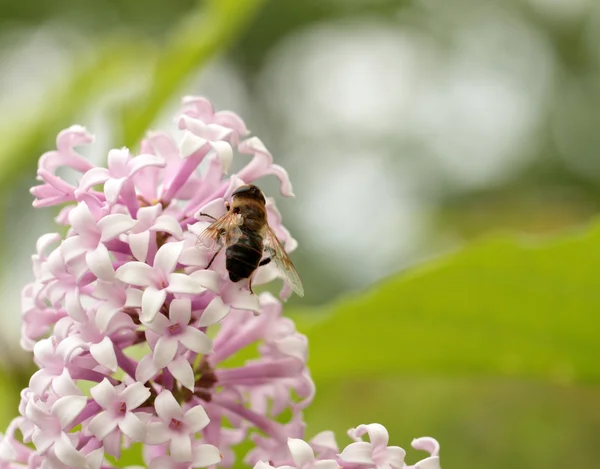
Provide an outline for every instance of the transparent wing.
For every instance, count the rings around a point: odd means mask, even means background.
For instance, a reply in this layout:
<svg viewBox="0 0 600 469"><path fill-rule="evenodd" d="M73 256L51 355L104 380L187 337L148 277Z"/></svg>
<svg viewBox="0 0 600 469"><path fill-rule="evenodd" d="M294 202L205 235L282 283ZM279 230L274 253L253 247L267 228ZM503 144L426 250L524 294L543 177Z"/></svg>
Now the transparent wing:
<svg viewBox="0 0 600 469"><path fill-rule="evenodd" d="M264 243L264 248L285 278L288 281L294 292L300 296L304 296L304 289L300 278L291 260L275 234L270 227L267 227Z"/></svg>
<svg viewBox="0 0 600 469"><path fill-rule="evenodd" d="M220 218L215 221L210 225L199 235L196 246L206 248L212 251L216 251L232 245L236 243L242 235L240 227L243 223L243 219L241 215L228 212Z"/></svg>

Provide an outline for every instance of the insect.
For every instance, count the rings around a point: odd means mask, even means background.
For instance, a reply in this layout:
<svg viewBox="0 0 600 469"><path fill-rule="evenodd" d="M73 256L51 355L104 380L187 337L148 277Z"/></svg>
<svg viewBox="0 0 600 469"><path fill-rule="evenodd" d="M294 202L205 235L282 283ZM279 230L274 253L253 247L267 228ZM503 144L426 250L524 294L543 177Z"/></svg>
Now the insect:
<svg viewBox="0 0 600 469"><path fill-rule="evenodd" d="M301 280L292 262L267 221L266 200L261 190L256 185L242 185L232 193L231 203L225 202L227 212L218 219L204 213L199 214L215 220L200 235L198 239L198 246L202 245L211 250L216 251L206 268L208 269L221 250L225 247L226 261L226 267L231 282L237 282L243 279L249 279L248 287L252 293L252 277L258 267L274 262L292 288L299 296L303 296L304 292Z"/></svg>

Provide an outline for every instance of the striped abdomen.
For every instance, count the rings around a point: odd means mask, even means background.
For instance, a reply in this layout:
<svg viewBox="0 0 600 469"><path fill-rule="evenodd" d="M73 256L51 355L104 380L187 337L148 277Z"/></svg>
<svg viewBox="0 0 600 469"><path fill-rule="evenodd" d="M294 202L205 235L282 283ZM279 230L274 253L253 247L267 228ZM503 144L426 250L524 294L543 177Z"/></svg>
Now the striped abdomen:
<svg viewBox="0 0 600 469"><path fill-rule="evenodd" d="M226 267L229 273L229 277L232 282L236 282L242 279L249 278L257 268L261 260L263 252L263 241L261 237L254 232L249 230L244 227L241 227L243 235L234 245L229 246L226 250Z"/></svg>

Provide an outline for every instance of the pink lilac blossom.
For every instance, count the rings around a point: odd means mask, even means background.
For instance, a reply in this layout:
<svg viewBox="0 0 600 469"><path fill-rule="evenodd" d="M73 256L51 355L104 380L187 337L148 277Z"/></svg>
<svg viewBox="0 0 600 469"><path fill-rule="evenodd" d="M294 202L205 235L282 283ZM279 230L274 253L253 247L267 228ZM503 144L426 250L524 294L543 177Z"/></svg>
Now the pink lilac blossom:
<svg viewBox="0 0 600 469"><path fill-rule="evenodd" d="M0 469L109 469L132 444L141 445L145 464L148 469L185 469L205 467L230 467L235 461L234 447L246 440L254 445L243 457L246 464L260 468L336 469L342 466L352 469L439 469L437 441L426 438L413 441L414 448L427 450L431 456L413 466L405 466L403 449L388 445L387 430L379 424L361 425L348 433L355 441L339 452L332 432L322 432L306 444L303 411L316 393L307 365L307 340L282 313L282 302L269 293L251 294L246 285L230 282L221 253L207 270L211 252L197 245L198 236L209 224L200 212L217 217L225 213L225 202L236 188L267 175L278 178L282 195L294 195L288 176L257 137L251 137L243 121L231 111L216 111L205 98L187 97L177 123L183 135L179 142L167 133L150 133L141 143L139 156L124 148L109 151L107 168L96 167L76 151L94 139L83 127L73 126L59 133L56 150L45 153L39 160L38 177L40 184L32 189L35 207L62 206L55 222L68 227L64 238L53 232L39 238L32 260L35 280L22 290L22 347L32 352L38 369L22 392L19 413L0 440ZM272 199L266 200L269 224L289 252L297 245L284 226ZM281 276L272 264L258 269L253 285L269 282ZM236 157L251 159L237 174L226 175ZM76 181L67 181L60 175L65 169L77 175ZM286 299L292 291L285 283L279 298Z"/></svg>
<svg viewBox="0 0 600 469"><path fill-rule="evenodd" d="M55 222L68 228L64 239L54 232L40 237L32 258L35 281L25 287L22 296L23 323L21 345L32 352L39 369L21 395L20 415L10 426L0 445L0 467L105 468L133 443L143 443L148 467L191 468L233 464L233 446L247 437L255 439L258 448L286 448L287 437L298 437L303 426L301 412L315 392L306 367L306 340L282 314L280 301L269 294L251 295L246 286L230 282L221 256L206 270L210 253L196 245L198 234L209 224L196 218L199 212L223 213L225 202L236 188L267 175L279 178L283 195L293 195L289 178L257 137L250 137L243 121L231 111L216 112L205 98L184 98L184 109L176 122L183 134L179 142L167 133L152 133L142 142L138 156L125 147L109 151L107 168L97 167L80 155L76 148L93 143L92 135L78 125L59 133L56 149L41 156L38 171L39 185L32 189L35 207L62 206ZM297 244L281 224L281 217L269 199L268 221L289 251ZM231 366L223 363L243 348L257 344L258 356ZM255 285L272 280L278 275L270 266L260 267ZM250 159L238 173L227 176L233 157ZM275 421L288 409L292 416L287 424ZM74 181L63 179L64 169L77 175Z"/></svg>
<svg viewBox="0 0 600 469"><path fill-rule="evenodd" d="M255 464L254 469L347 469L440 469L439 454L439 444L433 438L425 437L413 440L412 444L413 448L428 452L429 456L413 465L406 465L405 460L406 452L398 446L388 446L389 435L385 427L376 423L351 428L347 433L354 441L339 452L335 438L332 432L322 432L308 442L295 438L289 438L287 442L288 451L281 460L260 461ZM362 437L366 434L370 441L363 441Z"/></svg>

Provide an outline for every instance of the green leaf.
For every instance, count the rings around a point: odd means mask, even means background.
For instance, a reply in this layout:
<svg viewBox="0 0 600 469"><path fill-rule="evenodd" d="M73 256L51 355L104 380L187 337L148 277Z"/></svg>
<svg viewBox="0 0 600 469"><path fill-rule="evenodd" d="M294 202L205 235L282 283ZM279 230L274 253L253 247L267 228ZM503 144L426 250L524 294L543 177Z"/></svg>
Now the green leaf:
<svg viewBox="0 0 600 469"><path fill-rule="evenodd" d="M345 377L402 374L464 374L514 376L558 382L600 383L600 342L598 334L600 305L600 226L585 233L541 241L521 240L508 236L487 238L458 252L424 264L410 271L388 279L368 292L345 298L328 308L296 315L301 328L303 320L310 344L310 368L317 382Z"/></svg>

